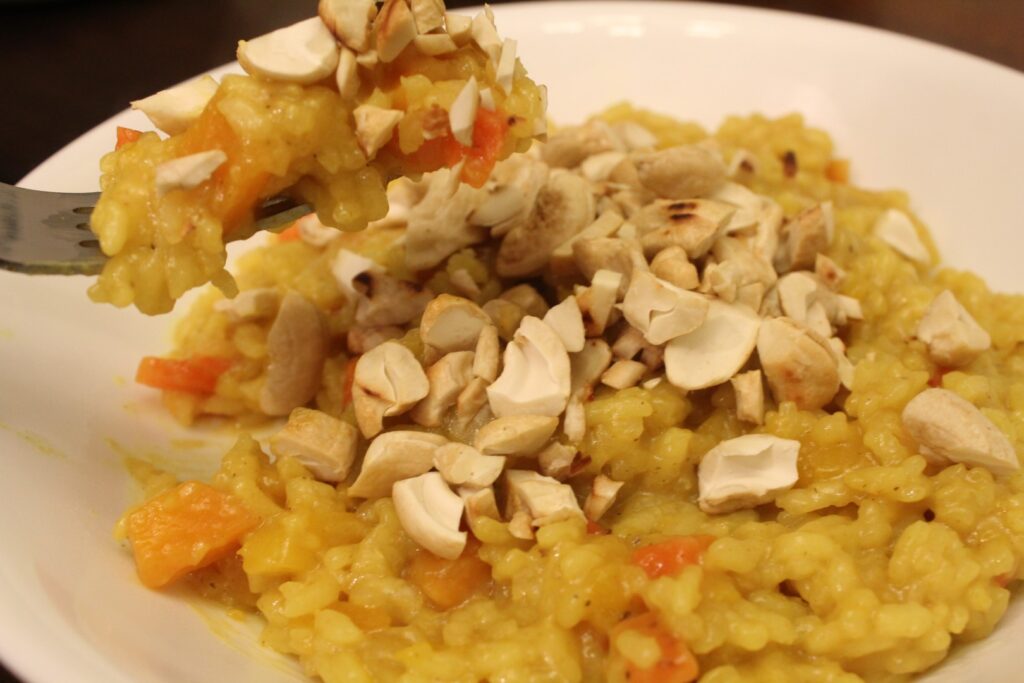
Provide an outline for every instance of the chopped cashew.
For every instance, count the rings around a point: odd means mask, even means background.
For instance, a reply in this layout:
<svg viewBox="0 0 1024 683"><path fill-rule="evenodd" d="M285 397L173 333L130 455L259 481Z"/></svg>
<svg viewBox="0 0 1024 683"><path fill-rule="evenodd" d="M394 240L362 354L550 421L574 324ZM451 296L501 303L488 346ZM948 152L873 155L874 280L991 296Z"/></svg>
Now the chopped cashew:
<svg viewBox="0 0 1024 683"><path fill-rule="evenodd" d="M339 48L332 33L319 17L314 17L247 41L239 41L236 55L240 64L249 74L274 80L304 84L315 83L333 74L338 65Z"/></svg>
<svg viewBox="0 0 1024 683"><path fill-rule="evenodd" d="M977 322L949 290L943 290L929 305L917 327L916 336L927 345L930 358L935 362L946 367L960 367L973 361L978 355L991 347L991 337Z"/></svg>
<svg viewBox="0 0 1024 683"><path fill-rule="evenodd" d="M442 436L428 432L412 431L393 431L380 434L371 441L364 456L359 475L348 489L348 494L353 497L373 499L387 496L395 482L425 473L433 467L433 457L437 449L450 442Z"/></svg>
<svg viewBox="0 0 1024 683"><path fill-rule="evenodd" d="M480 488L489 486L494 483L503 471L507 459L503 456L481 454L477 449L462 443L452 442L438 448L434 454L434 467L439 471L446 482L459 486L464 485Z"/></svg>
<svg viewBox="0 0 1024 683"><path fill-rule="evenodd" d="M845 388L852 391L855 379L855 367L846 354L846 348L844 343L839 339L835 337L831 337L826 340L829 348L832 352L837 364L837 368L841 384Z"/></svg>
<svg viewBox="0 0 1024 683"><path fill-rule="evenodd" d="M577 302L583 316L587 336L600 336L612 320L612 315L614 311L623 279L622 273L602 269L596 272L589 287L576 291Z"/></svg>
<svg viewBox="0 0 1024 683"><path fill-rule="evenodd" d="M601 382L609 387L620 390L635 386L647 371L647 366L643 363L631 360L618 360L607 370L601 375Z"/></svg>
<svg viewBox="0 0 1024 683"><path fill-rule="evenodd" d="M507 527L510 534L515 538L522 540L533 540L535 537L532 526L532 519L529 513L526 509L520 509L511 514Z"/></svg>
<svg viewBox="0 0 1024 683"><path fill-rule="evenodd" d="M611 364L613 354L607 343L602 339L589 339L580 352L572 354L570 362L571 368L571 395L578 398L589 399L593 387Z"/></svg>
<svg viewBox="0 0 1024 683"><path fill-rule="evenodd" d="M357 142L367 158L372 159L376 154L391 138L395 128L402 119L404 114L401 110L386 109L364 103L353 110Z"/></svg>
<svg viewBox="0 0 1024 683"><path fill-rule="evenodd" d="M450 282L454 290L468 299L475 300L481 296L482 291L470 273L464 268L459 268L450 274Z"/></svg>
<svg viewBox="0 0 1024 683"><path fill-rule="evenodd" d="M464 247L485 240L487 233L486 229L469 224L468 219L480 200L482 191L459 183L459 166L452 169L443 169L430 174L426 193L410 211L407 218L406 247L406 265L413 270L426 270L439 264L452 254Z"/></svg>
<svg viewBox="0 0 1024 683"><path fill-rule="evenodd" d="M558 168L574 168L587 158L600 153L617 149L614 133L606 122L598 120L592 120L581 126L577 126L562 128L552 135L540 151L543 159L548 165Z"/></svg>
<svg viewBox="0 0 1024 683"><path fill-rule="evenodd" d="M536 454L550 439L558 425L558 417L522 414L500 417L479 428L474 441L474 446L481 452L489 455L530 456Z"/></svg>
<svg viewBox="0 0 1024 683"><path fill-rule="evenodd" d="M570 389L570 368L568 354L562 341L553 330L536 317L528 316L523 319L512 341L505 348L503 373L487 389L489 404L494 414L499 417L527 414L557 416L565 409Z"/></svg>
<svg viewBox="0 0 1024 683"><path fill-rule="evenodd" d="M822 337L827 338L833 333L831 320L839 321L839 301L836 295L807 270L787 273L778 280L777 287L781 311L791 320L806 327ZM845 324L845 315L842 320Z"/></svg>
<svg viewBox="0 0 1024 683"><path fill-rule="evenodd" d="M474 225L489 227L500 225L513 218L521 215L525 209L526 199L523 192L519 187L509 184L499 184L490 190L488 195L470 215L468 220Z"/></svg>
<svg viewBox="0 0 1024 683"><path fill-rule="evenodd" d="M797 461L801 442L764 434L749 434L721 442L705 454L698 468L699 504L701 509L710 514L722 514L745 508L750 508L771 501L777 493L791 488L798 480Z"/></svg>
<svg viewBox="0 0 1024 683"><path fill-rule="evenodd" d="M497 377L500 364L500 346L497 328L493 325L488 324L482 328L476 343L472 372L475 377L482 379L489 383L493 382Z"/></svg>
<svg viewBox="0 0 1024 683"><path fill-rule="evenodd" d="M464 504L467 521L471 529L477 524L480 519L485 518L500 520L501 515L498 509L494 488L490 486L483 488L477 488L469 486L460 486L457 491Z"/></svg>
<svg viewBox="0 0 1024 683"><path fill-rule="evenodd" d="M155 170L155 184L158 196L162 196L174 190L183 190L194 189L208 180L219 167L227 161L227 156L222 150L209 150L176 158L158 165Z"/></svg>
<svg viewBox="0 0 1024 683"><path fill-rule="evenodd" d="M480 12L473 18L470 31L472 39L488 56L491 61L496 65L498 64L502 47L502 42L498 34L492 19L487 12Z"/></svg>
<svg viewBox="0 0 1024 683"><path fill-rule="evenodd" d="M447 32L457 44L461 46L466 43L471 39L472 29L472 17L449 12L445 12L445 27Z"/></svg>
<svg viewBox="0 0 1024 683"><path fill-rule="evenodd" d="M596 183L605 181L609 179L615 169L627 159L626 153L617 150L596 154L582 161L580 165L580 173L589 180Z"/></svg>
<svg viewBox="0 0 1024 683"><path fill-rule="evenodd" d="M700 283L699 275L695 266L690 262L685 249L678 245L673 245L659 251L650 263L650 270L652 274L661 280L668 282L684 290L696 289Z"/></svg>
<svg viewBox="0 0 1024 683"><path fill-rule="evenodd" d="M553 329L559 336L568 352L573 353L582 350L585 342L585 332L582 315L575 297L571 295L549 310L543 317L543 322Z"/></svg>
<svg viewBox="0 0 1024 683"><path fill-rule="evenodd" d="M775 261L776 269L783 273L792 270L813 268L817 255L828 248L833 228L833 212L831 202L826 202L806 209L785 224L783 231L785 240Z"/></svg>
<svg viewBox="0 0 1024 683"><path fill-rule="evenodd" d="M421 315L432 298L432 293L414 282L401 280L371 269L357 277L357 281L366 288L365 293L358 301L355 314L355 321L358 325L366 326L404 325Z"/></svg>
<svg viewBox="0 0 1024 683"><path fill-rule="evenodd" d="M725 180L725 167L718 155L701 147L693 145L683 145L657 151L634 153L632 159L642 185L656 194L659 198L671 200L691 199L708 196Z"/></svg>
<svg viewBox="0 0 1024 683"><path fill-rule="evenodd" d="M320 480L334 483L343 481L347 476L355 458L358 435L356 428L349 424L320 411L300 407L292 411L285 426L269 439L270 450L277 458L292 457L301 463Z"/></svg>
<svg viewBox="0 0 1024 683"><path fill-rule="evenodd" d="M511 39L507 39L503 42L497 66L495 79L498 86L505 93L509 95L512 91L513 80L515 71L516 61L517 42Z"/></svg>
<svg viewBox="0 0 1024 683"><path fill-rule="evenodd" d="M483 304L482 309L487 315L501 338L507 341L512 339L526 313L522 307L510 301L498 297Z"/></svg>
<svg viewBox="0 0 1024 683"><path fill-rule="evenodd" d="M335 75L336 84L341 97L346 100L354 100L358 92L360 85L360 81L357 68L356 54L349 49L342 46L338 65Z"/></svg>
<svg viewBox="0 0 1024 683"><path fill-rule="evenodd" d="M1019 459L1014 447L1004 434L975 406L951 391L940 388L930 388L920 393L907 404L902 413L902 423L908 434L918 443L921 453L932 460L942 463L948 461L984 467L996 474L1008 474L1020 469Z"/></svg>
<svg viewBox="0 0 1024 683"><path fill-rule="evenodd" d="M500 296L501 299L509 301L519 306L527 315L542 318L548 313L549 307L543 296L533 287L527 284L521 284L504 291Z"/></svg>
<svg viewBox="0 0 1024 683"><path fill-rule="evenodd" d="M378 264L372 260L356 253L343 249L339 249L331 265L331 272L339 288L349 302L356 302L364 295L356 286L362 275L371 271L379 270Z"/></svg>
<svg viewBox="0 0 1024 683"><path fill-rule="evenodd" d="M623 224L624 219L620 213L614 209L608 209L601 212L597 219L578 233L556 248L552 254L549 264L551 270L559 274L571 273L575 265L574 246L577 241L613 236Z"/></svg>
<svg viewBox="0 0 1024 683"><path fill-rule="evenodd" d="M387 326L367 327L355 326L350 328L346 336L346 345L349 352L354 355L360 355L366 353L387 341L400 339L405 335L405 331L402 327L394 325L385 325Z"/></svg>
<svg viewBox="0 0 1024 683"><path fill-rule="evenodd" d="M509 488L509 496L514 499L514 506L527 511L532 520L532 526L538 527L576 517L582 518L583 514L572 488L555 479L527 470L510 470L505 473Z"/></svg>
<svg viewBox="0 0 1024 683"><path fill-rule="evenodd" d="M371 438L381 432L383 417L399 415L406 412L429 393L430 383L421 365L409 349L394 341L388 341L361 356L356 363L352 389L353 401L357 422L364 436Z"/></svg>
<svg viewBox="0 0 1024 683"><path fill-rule="evenodd" d="M267 350L269 361L265 382L259 397L260 410L265 414L276 416L289 414L293 409L305 405L314 397L320 385L322 369L326 357L327 347L323 326L316 306L297 292L289 291L283 299L267 336Z"/></svg>
<svg viewBox="0 0 1024 683"><path fill-rule="evenodd" d="M459 530L464 507L463 500L449 488L440 474L436 472L429 472L413 478L396 482L392 489L392 496L397 516L404 530L412 540L439 557L451 560L458 558L467 543L467 533Z"/></svg>
<svg viewBox="0 0 1024 683"><path fill-rule="evenodd" d="M516 154L496 164L488 184L488 195L471 215L470 220L474 225L485 225L491 227L490 234L492 238L502 237L514 228L524 225L531 218L538 194L547 182L550 174L548 166L541 161L525 154Z"/></svg>
<svg viewBox="0 0 1024 683"><path fill-rule="evenodd" d="M718 385L728 380L739 371L749 358L756 344L761 320L757 315L744 306L712 299L704 324L688 334L675 338L666 345L664 360L668 382L680 388L690 391Z"/></svg>
<svg viewBox="0 0 1024 683"><path fill-rule="evenodd" d="M428 368L426 372L430 387L428 393L412 410L410 414L411 419L418 424L428 427L437 427L441 425L446 411L455 404L459 395L471 381L474 356L473 351L457 351L446 354Z"/></svg>
<svg viewBox="0 0 1024 683"><path fill-rule="evenodd" d="M691 332L701 326L708 314L709 304L707 298L699 294L681 289L646 272L635 273L631 281L621 308L624 316L629 323L643 333L646 340L652 344L659 345Z"/></svg>
<svg viewBox="0 0 1024 683"><path fill-rule="evenodd" d="M385 0L374 22L374 28L376 36L376 52L381 62L388 63L394 61L413 40L417 34L417 29L413 14L405 0Z"/></svg>
<svg viewBox="0 0 1024 683"><path fill-rule="evenodd" d="M845 271L838 266L831 258L822 253L818 253L815 258L814 271L816 276L827 286L834 291L838 290L846 275Z"/></svg>
<svg viewBox="0 0 1024 683"><path fill-rule="evenodd" d="M573 241L573 256L579 272L589 281L597 271L603 269L623 273L623 288L634 273L648 270L648 264L637 242L614 238L605 237Z"/></svg>
<svg viewBox="0 0 1024 683"><path fill-rule="evenodd" d="M902 255L911 260L919 263L926 264L932 260L928 249L922 241L910 217L905 213L896 209L888 209L879 217L874 225L874 234Z"/></svg>
<svg viewBox="0 0 1024 683"><path fill-rule="evenodd" d="M645 348L645 340L642 332L636 328L630 325L625 328L616 340L612 346L612 351L614 356L619 359L631 360Z"/></svg>
<svg viewBox="0 0 1024 683"><path fill-rule="evenodd" d="M441 294L429 302L424 310L420 326L420 336L424 343L444 353L473 350L483 329L490 325L490 319L483 309L467 299L446 294Z"/></svg>
<svg viewBox="0 0 1024 683"><path fill-rule="evenodd" d="M320 0L318 9L319 15L325 25L345 46L358 53L365 52L369 47L370 30L373 20L377 13L376 0Z"/></svg>
<svg viewBox="0 0 1024 683"><path fill-rule="evenodd" d="M640 232L640 241L646 254L650 256L674 245L682 246L691 260L704 256L721 234L736 209L733 205L708 199L691 199L687 200L659 200L646 206L632 218Z"/></svg>
<svg viewBox="0 0 1024 683"><path fill-rule="evenodd" d="M415 21L417 29L420 34L426 34L431 32L444 26L445 6L443 0L411 0L411 8Z"/></svg>
<svg viewBox="0 0 1024 683"><path fill-rule="evenodd" d="M475 376L460 394L456 402L456 415L458 419L457 424L464 427L479 416L482 411L489 414L488 402L486 388L491 384L486 380Z"/></svg>
<svg viewBox="0 0 1024 683"><path fill-rule="evenodd" d="M150 96L131 102L131 108L142 112L160 130L172 136L183 131L198 118L216 92L218 85L212 77L206 75L174 87L160 91Z"/></svg>
<svg viewBox="0 0 1024 683"><path fill-rule="evenodd" d="M827 343L819 336L785 318L772 318L762 322L757 340L757 347L761 366L776 402L792 401L802 410L815 410L829 403L836 394L840 384L837 363Z"/></svg>
<svg viewBox="0 0 1024 683"><path fill-rule="evenodd" d="M576 448L556 441L549 444L537 454L538 465L542 474L560 480L566 479L570 474L577 452Z"/></svg>
<svg viewBox="0 0 1024 683"><path fill-rule="evenodd" d="M658 142L658 138L648 129L642 125L631 121L623 121L613 125L613 129L629 151L635 151L651 149L657 146Z"/></svg>
<svg viewBox="0 0 1024 683"><path fill-rule="evenodd" d="M585 436L587 426L585 408L581 398L576 395L572 395L567 405L564 416L563 425L563 431L567 439L573 443L580 443Z"/></svg>
<svg viewBox="0 0 1024 683"><path fill-rule="evenodd" d="M413 39L413 44L422 54L430 56L436 56L450 53L455 51L459 48L450 35L442 33L428 34L421 33Z"/></svg>
<svg viewBox="0 0 1024 683"><path fill-rule="evenodd" d="M470 148L473 144L473 131L479 104L479 87L475 77L471 76L454 101L449 112L449 121L453 137L462 145Z"/></svg>
<svg viewBox="0 0 1024 683"><path fill-rule="evenodd" d="M214 305L215 310L224 313L234 322L238 322L268 318L275 316L281 298L278 290L272 287L266 287L240 291L234 298L219 300Z"/></svg>
<svg viewBox="0 0 1024 683"><path fill-rule="evenodd" d="M588 520L596 522L611 508L624 482L616 481L600 473L594 479L591 490L584 503L583 510Z"/></svg>
<svg viewBox="0 0 1024 683"><path fill-rule="evenodd" d="M764 419L764 394L762 382L762 374L760 370L753 370L733 376L731 380L736 402L736 415L739 420L755 424L762 424Z"/></svg>
<svg viewBox="0 0 1024 683"><path fill-rule="evenodd" d="M585 179L572 173L552 173L538 193L532 215L525 224L512 228L505 236L499 248L495 267L498 275L504 277L523 277L537 274L545 268L554 250L593 221L594 217L594 200Z"/></svg>

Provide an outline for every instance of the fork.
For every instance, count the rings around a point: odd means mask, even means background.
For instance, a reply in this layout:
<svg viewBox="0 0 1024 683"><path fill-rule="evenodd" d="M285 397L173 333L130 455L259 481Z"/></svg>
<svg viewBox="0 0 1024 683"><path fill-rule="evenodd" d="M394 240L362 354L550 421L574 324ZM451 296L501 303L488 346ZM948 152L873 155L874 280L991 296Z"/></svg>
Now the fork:
<svg viewBox="0 0 1024 683"><path fill-rule="evenodd" d="M96 274L101 270L107 258L89 227L89 217L101 193L67 193L32 190L0 183L0 269L30 274ZM311 207L284 196L274 196L256 208L252 232L278 228L312 211Z"/></svg>

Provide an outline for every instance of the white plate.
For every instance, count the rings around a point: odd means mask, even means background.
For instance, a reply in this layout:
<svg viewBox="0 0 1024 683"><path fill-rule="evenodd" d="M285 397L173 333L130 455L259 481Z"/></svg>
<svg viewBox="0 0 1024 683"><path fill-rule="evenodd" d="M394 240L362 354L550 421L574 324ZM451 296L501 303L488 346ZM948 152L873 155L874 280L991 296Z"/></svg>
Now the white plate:
<svg viewBox="0 0 1024 683"><path fill-rule="evenodd" d="M1024 276L1017 265L1024 203L1017 166L1024 157L1024 75L957 52L883 32L808 17L714 5L622 2L614 3L549 3L495 8L503 34L516 37L532 76L550 86L552 116L569 123L622 99L714 126L726 114L757 112L778 115L796 111L833 134L841 154L853 158L855 182L871 187L901 187L910 191L915 209L929 222L950 263L980 272L999 290L1024 291ZM169 322L87 302L85 278L24 277L0 272L0 502L0 659L31 683L116 683L249 681L255 683L300 680L293 664L257 648L250 629L170 595L147 591L136 582L129 557L111 539L112 525L134 494L114 443L133 452L179 461L181 468L207 473L229 435L199 432L208 447L187 450L174 440L197 436L172 424L153 394L130 383L139 356L167 349ZM24 179L25 186L83 192L97 187L97 158L113 145L115 124L147 127L139 115L123 113L73 142ZM927 680L1010 680L1019 667L1012 641L1024 639L1024 607L1018 599L995 635L962 651Z"/></svg>

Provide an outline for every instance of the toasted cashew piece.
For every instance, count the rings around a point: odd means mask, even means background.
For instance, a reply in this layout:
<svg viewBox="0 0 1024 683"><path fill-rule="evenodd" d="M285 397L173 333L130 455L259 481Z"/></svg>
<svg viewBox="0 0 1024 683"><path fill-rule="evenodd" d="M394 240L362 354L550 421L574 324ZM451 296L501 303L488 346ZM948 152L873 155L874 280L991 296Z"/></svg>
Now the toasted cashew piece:
<svg viewBox="0 0 1024 683"><path fill-rule="evenodd" d="M514 505L526 510L532 519L532 526L538 527L576 517L582 518L583 514L572 488L551 477L547 477L532 471L524 470L507 470L506 477L509 487L509 496L515 501Z"/></svg>
<svg viewBox="0 0 1024 683"><path fill-rule="evenodd" d="M406 245L406 265L413 270L425 270L436 266L458 250L486 239L487 229L469 223L469 218L484 196L482 191L460 183L461 166L450 169L443 169L430 174L426 192L409 212L407 220Z"/></svg>
<svg viewBox="0 0 1024 683"><path fill-rule="evenodd" d="M474 349L482 330L490 324L490 318L478 305L467 299L446 294L441 294L429 302L423 312L420 328L420 336L424 343L443 353L458 351L466 351Z"/></svg>
<svg viewBox="0 0 1024 683"><path fill-rule="evenodd" d="M460 556L467 542L467 533L459 531L464 505L462 499L452 491L437 472L429 472L413 478L395 482L392 491L392 497L398 518L404 530L417 543L439 557L453 560Z"/></svg>
<svg viewBox="0 0 1024 683"><path fill-rule="evenodd" d="M437 449L434 454L434 466L442 475L445 481L452 485L464 485L479 488L489 486L494 483L503 471L507 459L503 456L482 454L477 449L462 443L452 442Z"/></svg>
<svg viewBox="0 0 1024 683"><path fill-rule="evenodd" d="M381 432L383 417L399 415L407 411L430 392L430 383L421 365L409 349L394 341L388 341L361 356L356 364L352 388L355 413L360 429L368 439Z"/></svg>
<svg viewBox="0 0 1024 683"><path fill-rule="evenodd" d="M708 313L708 299L700 294L681 289L665 281L660 280L648 271L634 274L621 307L624 316L631 325L641 331L648 342L657 345L663 344L677 337L691 332L702 325Z"/></svg>
<svg viewBox="0 0 1024 683"><path fill-rule="evenodd" d="M960 367L973 361L978 355L991 347L991 337L976 321L949 290L943 290L929 305L918 325L916 335L919 339L927 344L929 355L933 361L947 367Z"/></svg>
<svg viewBox="0 0 1024 683"><path fill-rule="evenodd" d="M283 299L267 337L267 349L269 361L265 383L259 395L260 410L267 415L287 415L295 408L305 405L315 396L320 384L321 374L327 351L324 331L317 307L296 291L289 291Z"/></svg>
<svg viewBox="0 0 1024 683"><path fill-rule="evenodd" d="M349 352L354 355L360 355L368 352L387 341L401 339L405 334L405 330L398 326L379 326L375 327L354 327L349 330L346 336L346 344Z"/></svg>
<svg viewBox="0 0 1024 683"><path fill-rule="evenodd" d="M270 450L277 458L292 457L304 465L321 481L340 482L346 478L354 461L358 439L358 432L355 427L318 410L313 410L299 407L292 411L285 426L269 439Z"/></svg>
<svg viewBox="0 0 1024 683"><path fill-rule="evenodd" d="M573 256L578 270L586 280L591 280L597 271L603 269L618 272L623 275L623 288L634 273L648 271L648 265L642 251L635 242L616 238L604 237L574 241L573 246Z"/></svg>
<svg viewBox="0 0 1024 683"><path fill-rule="evenodd" d="M573 446L560 443L556 441L549 444L537 454L538 465L542 474L560 480L568 478L578 450Z"/></svg>
<svg viewBox="0 0 1024 683"><path fill-rule="evenodd" d="M596 272L589 287L578 289L575 295L583 318L587 336L598 336L604 333L607 326L613 322L612 318L622 285L623 277L621 273L603 269Z"/></svg>
<svg viewBox="0 0 1024 683"><path fill-rule="evenodd" d="M552 167L571 168L578 166L584 160L596 154L613 150L617 147L614 134L606 122L593 119L582 126L562 128L552 135L541 149L541 155L545 162Z"/></svg>
<svg viewBox="0 0 1024 683"><path fill-rule="evenodd" d="M601 375L601 382L609 387L620 390L635 386L647 371L647 366L643 363L631 360L618 360L607 370Z"/></svg>
<svg viewBox="0 0 1024 683"><path fill-rule="evenodd" d="M210 76L206 75L174 87L160 91L150 96L130 103L133 110L140 110L160 130L170 135L182 132L194 121L198 118L216 92L219 84Z"/></svg>
<svg viewBox="0 0 1024 683"><path fill-rule="evenodd" d="M684 249L691 260L703 257L722 233L737 208L733 205L708 199L688 199L684 200L658 200L646 206L631 218L639 230L641 244L646 255L651 256L670 246L677 245Z"/></svg>
<svg viewBox="0 0 1024 683"><path fill-rule="evenodd" d="M512 339L522 320L526 315L526 311L520 306L515 303L498 297L483 304L482 309L487 315L501 338L507 341Z"/></svg>
<svg viewBox="0 0 1024 683"><path fill-rule="evenodd" d="M696 267L690 262L685 249L677 244L660 250L650 263L650 271L658 278L685 290L696 289L700 283L700 279Z"/></svg>
<svg viewBox="0 0 1024 683"><path fill-rule="evenodd" d="M975 406L949 390L938 388L930 388L922 392L909 402L902 412L902 423L909 435L918 443L921 453L931 459L940 463L949 461L984 467L996 474L1008 474L1020 469L1019 458L1013 446L1004 434Z"/></svg>
<svg viewBox="0 0 1024 683"><path fill-rule="evenodd" d="M905 213L896 209L888 209L879 217L874 226L874 234L902 255L911 260L925 265L931 261L931 254L921 239L910 217Z"/></svg>
<svg viewBox="0 0 1024 683"><path fill-rule="evenodd" d="M785 224L782 231L786 238L775 261L776 269L780 272L802 269L809 269L814 267L817 255L828 248L833 230L834 219L831 201L807 208Z"/></svg>
<svg viewBox="0 0 1024 683"><path fill-rule="evenodd" d="M664 359L667 379L672 384L687 391L700 389L721 384L736 374L749 358L756 344L761 323L757 315L744 306L712 299L704 324L693 331L670 341L666 347Z"/></svg>
<svg viewBox="0 0 1024 683"><path fill-rule="evenodd" d="M374 28L376 36L376 52L381 62L387 63L395 60L417 35L417 27L411 10L405 0L385 0L379 12L374 21Z"/></svg>
<svg viewBox="0 0 1024 683"><path fill-rule="evenodd" d="M596 522L612 507L620 490L624 486L624 482L616 481L600 473L594 479L591 490L584 503L583 510L587 519Z"/></svg>
<svg viewBox="0 0 1024 683"><path fill-rule="evenodd" d="M837 362L827 344L821 337L785 318L772 318L762 322L757 341L758 353L766 379L777 402L792 401L802 410L815 410L829 403L836 394L840 384Z"/></svg>
<svg viewBox="0 0 1024 683"><path fill-rule="evenodd" d="M488 518L500 520L501 516L497 504L495 493L493 487L476 488L469 486L462 486L456 491L464 503L467 521L471 529L483 518Z"/></svg>
<svg viewBox="0 0 1024 683"><path fill-rule="evenodd" d="M411 411L410 418L419 425L430 427L436 427L441 425L446 411L455 404L459 395L471 381L474 356L473 351L458 351L446 354L427 369L426 374L430 384L429 392Z"/></svg>
<svg viewBox="0 0 1024 683"><path fill-rule="evenodd" d="M490 455L527 456L536 454L550 439L558 425L558 417L538 415L511 415L493 420L479 429L473 444L480 452Z"/></svg>
<svg viewBox="0 0 1024 683"><path fill-rule="evenodd" d="M344 44L352 50L358 53L366 51L369 46L370 31L373 20L377 13L376 0L320 0L318 10L320 18L331 32Z"/></svg>
<svg viewBox="0 0 1024 683"><path fill-rule="evenodd" d="M392 431L380 434L372 440L364 456L360 473L348 490L349 496L372 499L387 496L395 482L425 473L433 467L433 457L436 450L449 442L442 436L428 432L412 431Z"/></svg>
<svg viewBox="0 0 1024 683"><path fill-rule="evenodd" d="M274 80L304 84L314 83L333 74L338 65L339 49L333 35L320 18L314 17L248 41L239 41L236 55L240 64L247 73Z"/></svg>
<svg viewBox="0 0 1024 683"><path fill-rule="evenodd" d="M498 417L527 414L557 416L563 411L569 396L570 384L569 358L564 345L556 333L539 319L528 315L523 320L512 341L505 348L503 373L488 387L487 394L492 411Z"/></svg>
<svg viewBox="0 0 1024 683"><path fill-rule="evenodd" d="M546 315L549 310L549 306L543 296L533 287L527 284L520 284L505 290L500 296L501 299L514 303L523 309L527 315L542 318Z"/></svg>
<svg viewBox="0 0 1024 683"><path fill-rule="evenodd" d="M482 379L489 383L493 382L497 378L500 362L500 347L497 329L494 325L488 324L482 328L477 341L474 354L473 373L474 377Z"/></svg>
<svg viewBox="0 0 1024 683"><path fill-rule="evenodd" d="M762 375L760 370L753 370L733 376L731 380L736 400L736 415L739 420L755 424L762 424L764 417L764 394L762 382Z"/></svg>
<svg viewBox="0 0 1024 683"><path fill-rule="evenodd" d="M724 164L717 155L701 147L693 145L683 145L652 152L634 153L631 157L643 186L655 193L658 197L673 200L698 198L708 196L725 180L726 172Z"/></svg>
<svg viewBox="0 0 1024 683"><path fill-rule="evenodd" d="M582 315L575 296L570 295L557 305L551 308L543 317L543 321L553 329L558 334L569 353L579 352L583 347L585 342L585 330Z"/></svg>
<svg viewBox="0 0 1024 683"><path fill-rule="evenodd" d="M748 434L722 442L705 454L698 468L699 505L702 510L710 514L722 514L740 509L753 507L772 500L779 492L791 488L798 480L797 461L801 442L764 434Z"/></svg>
<svg viewBox="0 0 1024 683"><path fill-rule="evenodd" d="M219 300L214 305L214 309L225 314L234 322L238 322L268 318L275 315L281 298L277 289L273 287L266 287L240 291L234 298Z"/></svg>

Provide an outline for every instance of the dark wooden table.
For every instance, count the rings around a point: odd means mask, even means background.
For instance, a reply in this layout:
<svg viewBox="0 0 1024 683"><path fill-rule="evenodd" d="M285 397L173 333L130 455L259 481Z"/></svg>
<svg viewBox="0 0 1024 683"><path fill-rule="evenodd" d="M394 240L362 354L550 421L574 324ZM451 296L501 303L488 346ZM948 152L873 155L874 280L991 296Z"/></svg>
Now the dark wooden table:
<svg viewBox="0 0 1024 683"><path fill-rule="evenodd" d="M98 0L6 3L0 0L0 82L4 88L0 116L0 181L14 183L61 146L125 107L128 101L233 59L237 38L256 35L312 15L316 0ZM1024 71L1024 0L749 0L737 3L826 16L900 32L957 48ZM448 0L448 7L470 6L478 1ZM11 683L16 680L0 668L0 683Z"/></svg>

